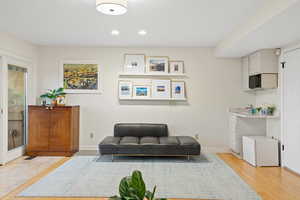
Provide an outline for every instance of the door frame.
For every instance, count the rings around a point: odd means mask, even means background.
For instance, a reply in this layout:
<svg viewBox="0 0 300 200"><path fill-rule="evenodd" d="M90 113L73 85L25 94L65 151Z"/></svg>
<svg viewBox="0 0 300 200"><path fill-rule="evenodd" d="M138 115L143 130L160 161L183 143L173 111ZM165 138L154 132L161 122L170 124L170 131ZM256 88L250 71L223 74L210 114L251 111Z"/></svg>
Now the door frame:
<svg viewBox="0 0 300 200"><path fill-rule="evenodd" d="M23 155L24 155L26 143L27 143L28 120L27 118L28 114L27 108L28 106L28 76L30 64L27 59L23 59L19 57L6 55L0 55L1 59L0 80L0 87L1 96L0 94L1 99L0 101L3 112L2 111L1 118L0 127L2 134L0 134L0 143L1 141L0 150L0 165L3 165L10 161L15 159ZM8 64L16 65L21 67L27 69L25 81L25 89L26 87L25 96L25 133L24 137L25 137L24 145L8 151L8 107L7 103L8 99L8 91L7 89L8 85L7 81L8 81Z"/></svg>
<svg viewBox="0 0 300 200"><path fill-rule="evenodd" d="M285 146L286 136L285 131L286 133L285 118L285 96L284 98L285 90L285 70L280 67L281 76L280 77L281 90L280 91L280 100L281 104L280 108L281 112L281 143L284 147ZM280 63L288 61L286 59L286 55L291 52L298 50L300 50L300 44L296 44L298 45L293 45L282 50L282 53L279 60L280 62ZM281 146L281 157L282 167L286 167L285 152Z"/></svg>
<svg viewBox="0 0 300 200"><path fill-rule="evenodd" d="M5 65L4 61L4 57L0 55L0 165L3 164L4 164L5 159L4 152L4 148L2 144L4 144L4 138L3 138L5 134L4 129L4 127L3 127L5 123L4 118L4 98L2 94L3 94L2 92L4 88L4 76L3 69Z"/></svg>

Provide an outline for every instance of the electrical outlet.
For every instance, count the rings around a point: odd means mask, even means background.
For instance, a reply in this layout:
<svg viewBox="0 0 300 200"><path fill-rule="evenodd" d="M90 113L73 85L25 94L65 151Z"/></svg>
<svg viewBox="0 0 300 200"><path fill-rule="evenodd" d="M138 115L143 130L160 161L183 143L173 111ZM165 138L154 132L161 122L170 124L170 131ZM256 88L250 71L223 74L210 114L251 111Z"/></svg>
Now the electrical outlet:
<svg viewBox="0 0 300 200"><path fill-rule="evenodd" d="M92 131L90 134L90 138L93 139L94 137L94 133Z"/></svg>

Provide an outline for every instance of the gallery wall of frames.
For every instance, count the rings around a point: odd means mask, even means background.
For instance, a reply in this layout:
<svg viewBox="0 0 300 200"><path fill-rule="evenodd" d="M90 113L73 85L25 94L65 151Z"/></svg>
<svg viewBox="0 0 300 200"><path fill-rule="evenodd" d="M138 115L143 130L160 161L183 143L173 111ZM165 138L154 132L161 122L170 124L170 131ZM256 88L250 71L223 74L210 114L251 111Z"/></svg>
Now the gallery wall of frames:
<svg viewBox="0 0 300 200"><path fill-rule="evenodd" d="M184 80L187 77L184 71L184 61L171 60L166 56L147 56L143 54L124 54L124 61L123 72L119 73L118 88L118 94L120 100L156 100L179 101L186 101L186 84Z"/></svg>

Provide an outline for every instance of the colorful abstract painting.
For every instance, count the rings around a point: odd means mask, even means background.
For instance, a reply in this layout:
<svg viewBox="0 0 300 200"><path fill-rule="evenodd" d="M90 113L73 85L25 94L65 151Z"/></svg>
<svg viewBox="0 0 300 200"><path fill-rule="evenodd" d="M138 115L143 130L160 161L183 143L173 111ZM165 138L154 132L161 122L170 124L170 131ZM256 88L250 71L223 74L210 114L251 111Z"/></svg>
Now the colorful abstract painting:
<svg viewBox="0 0 300 200"><path fill-rule="evenodd" d="M93 90L97 91L99 86L99 81L98 64L65 64L67 63L63 64L63 81L64 89L69 90L78 90L93 91Z"/></svg>

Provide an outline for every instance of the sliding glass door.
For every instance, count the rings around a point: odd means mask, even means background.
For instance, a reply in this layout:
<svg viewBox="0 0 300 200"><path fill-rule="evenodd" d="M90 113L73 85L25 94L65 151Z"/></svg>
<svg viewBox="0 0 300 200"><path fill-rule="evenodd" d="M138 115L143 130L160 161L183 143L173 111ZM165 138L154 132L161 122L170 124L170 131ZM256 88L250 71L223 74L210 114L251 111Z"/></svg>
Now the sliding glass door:
<svg viewBox="0 0 300 200"><path fill-rule="evenodd" d="M7 138L8 152L14 149L22 146L25 144L26 130L26 82L27 72L26 68L23 68L19 66L8 64L8 96L7 100L8 110L8 125Z"/></svg>
<svg viewBox="0 0 300 200"><path fill-rule="evenodd" d="M0 155L0 164L3 164L20 156L23 155L25 147L26 141L27 119L27 105L26 101L27 87L27 69L25 64L17 60L11 58L3 57L1 59L1 65L0 76L2 80L0 78L0 98L1 106L0 139L1 144Z"/></svg>

